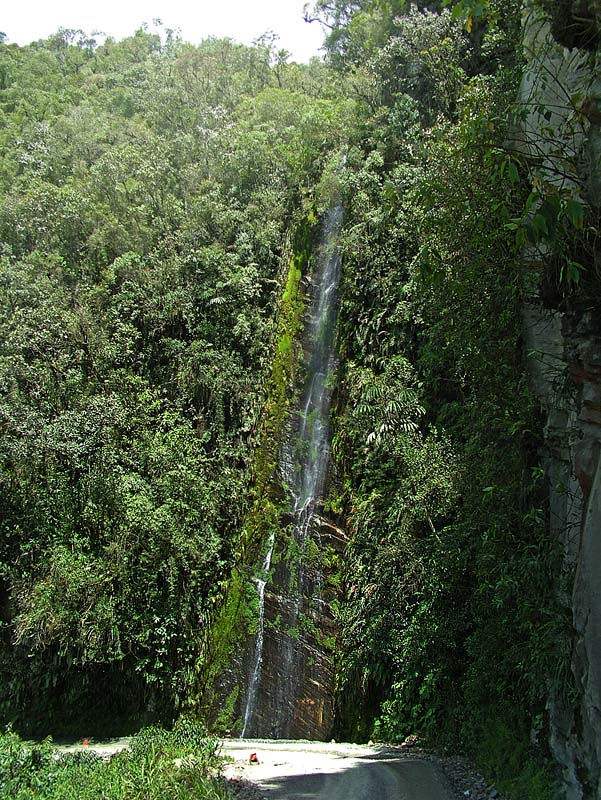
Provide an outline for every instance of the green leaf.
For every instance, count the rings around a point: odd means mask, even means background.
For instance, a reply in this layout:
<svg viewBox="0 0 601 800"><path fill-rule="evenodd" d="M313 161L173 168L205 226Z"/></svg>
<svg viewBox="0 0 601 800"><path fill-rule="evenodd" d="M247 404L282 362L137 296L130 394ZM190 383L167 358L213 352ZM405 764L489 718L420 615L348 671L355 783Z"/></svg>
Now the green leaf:
<svg viewBox="0 0 601 800"><path fill-rule="evenodd" d="M546 218L541 213L537 213L532 219L531 227L537 236L541 236L548 235L549 231L548 223Z"/></svg>
<svg viewBox="0 0 601 800"><path fill-rule="evenodd" d="M456 20L462 17L465 12L463 0L459 0L454 7L452 13L452 18Z"/></svg>
<svg viewBox="0 0 601 800"><path fill-rule="evenodd" d="M579 263L568 259L566 266L566 279L567 283L575 285L579 284L582 270L584 272L584 267Z"/></svg>
<svg viewBox="0 0 601 800"><path fill-rule="evenodd" d="M573 199L568 199L565 204L565 209L567 217L576 229L582 230L584 226L584 208L582 203Z"/></svg>

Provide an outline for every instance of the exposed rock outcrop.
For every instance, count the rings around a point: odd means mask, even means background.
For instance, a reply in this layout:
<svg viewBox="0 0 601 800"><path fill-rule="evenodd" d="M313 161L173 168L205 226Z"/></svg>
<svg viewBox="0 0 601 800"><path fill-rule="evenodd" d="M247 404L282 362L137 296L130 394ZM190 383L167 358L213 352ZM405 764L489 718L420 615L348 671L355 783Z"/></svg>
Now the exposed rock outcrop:
<svg viewBox="0 0 601 800"><path fill-rule="evenodd" d="M557 588L572 614L574 643L571 667L577 692L575 703L561 695L549 698L548 709L550 718L552 751L562 769L567 797L571 800L599 800L601 792L601 319L589 312L576 323L567 315L531 304L526 307L524 314L525 341L529 353L533 386L546 413L544 461L548 483L551 531L562 544L564 555L564 586Z"/></svg>
<svg viewBox="0 0 601 800"><path fill-rule="evenodd" d="M524 310L524 337L531 382L545 415L543 462L547 479L551 534L562 544L564 570L556 591L573 618L571 669L576 697L564 694L549 697L548 706L552 752L561 767L567 800L601 800L601 317L598 298L577 297L575 302L557 304L534 297ZM554 6L552 19L546 18L537 4L527 4L524 36L527 65L520 98L529 110L522 130L521 150L537 159L542 180L595 206L601 202L599 158L601 143L598 111L601 87L595 64L593 30L598 9L594 3L567 1ZM586 47L578 38L573 16L586 5L588 17L579 21L590 26ZM593 253L593 264L587 265L589 270L599 270L600 254ZM532 257L545 261L545 252L540 250Z"/></svg>
<svg viewBox="0 0 601 800"><path fill-rule="evenodd" d="M340 541L339 530L323 517L323 499L326 493L331 437L329 412L337 363L335 343L341 258L338 243L343 220L343 208L337 204L325 216L319 244L316 248L311 280L304 280L306 303L303 334L294 344L298 351L300 368L290 377L297 389L291 411L281 439L276 482L281 488L283 496L260 577L256 577L259 605L257 632L246 645L245 687L241 696L242 737L327 739L333 727L334 680L333 649L335 629L331 603L337 586L328 580L330 555Z"/></svg>
<svg viewBox="0 0 601 800"><path fill-rule="evenodd" d="M330 739L334 717L334 671L332 646L337 633L330 604L334 597L322 564L307 565L304 583L305 589L300 599L290 590L291 564L281 544L274 560L276 564L265 598L265 625L261 673L252 725L252 736L263 738ZM341 554L346 544L344 534L329 522L316 517L313 538L319 538L323 552ZM244 670L246 675L252 667L249 661ZM290 675L290 661L294 662L294 673ZM252 653L251 641L246 654ZM316 584L318 580L324 584L318 588Z"/></svg>

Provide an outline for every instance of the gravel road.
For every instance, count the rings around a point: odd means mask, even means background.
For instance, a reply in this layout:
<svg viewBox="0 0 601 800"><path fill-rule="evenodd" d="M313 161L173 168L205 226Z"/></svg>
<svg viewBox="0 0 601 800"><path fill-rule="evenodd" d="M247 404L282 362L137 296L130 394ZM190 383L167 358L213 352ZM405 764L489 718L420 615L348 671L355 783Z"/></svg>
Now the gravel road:
<svg viewBox="0 0 601 800"><path fill-rule="evenodd" d="M445 758L415 747L366 746L347 744L300 741L244 740L222 739L222 755L229 759L223 774L237 794L238 800L354 800L502 800L500 793L472 769L467 761L459 757ZM83 747L81 742L57 747L61 752L72 752L87 749L107 758L130 745L130 739L115 739L102 742L90 741L89 747ZM250 753L257 753L258 763L249 763Z"/></svg>
<svg viewBox="0 0 601 800"><path fill-rule="evenodd" d="M436 763L423 760L391 748L305 742L234 740L225 740L223 744L223 754L234 759L224 770L227 777L252 781L268 800L451 800L453 795L445 777ZM249 763L250 753L257 753L258 763Z"/></svg>

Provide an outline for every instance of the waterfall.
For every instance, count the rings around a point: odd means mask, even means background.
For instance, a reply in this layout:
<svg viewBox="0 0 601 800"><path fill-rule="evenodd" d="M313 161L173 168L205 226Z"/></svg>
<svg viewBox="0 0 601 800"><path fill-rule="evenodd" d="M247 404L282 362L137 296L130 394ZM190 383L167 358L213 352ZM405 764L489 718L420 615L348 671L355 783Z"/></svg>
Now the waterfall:
<svg viewBox="0 0 601 800"><path fill-rule="evenodd" d="M298 468L291 488L294 500L294 512L301 528L305 521L310 522L316 502L321 498L329 460L330 438L329 414L334 372L336 365L335 334L340 266L340 255L338 245L338 237L342 224L343 211L340 206L329 211L324 227L322 245L313 279L315 287L315 294L308 332L308 361L307 378L301 404L301 423L297 440Z"/></svg>
<svg viewBox="0 0 601 800"><path fill-rule="evenodd" d="M242 739L246 737L248 729L256 703L258 688L260 680L264 637L265 599L265 588L270 568L275 541L275 532L272 532L269 539L267 552L263 563L262 576L255 579L259 603L258 627L256 636L252 670L248 688L241 735Z"/></svg>
<svg viewBox="0 0 601 800"><path fill-rule="evenodd" d="M264 674L265 644L265 588L276 540L270 539L261 578L255 578L259 602L258 626L246 693L242 735L268 735L274 738L290 736L302 687L309 682L306 675L308 643L302 641L299 631L302 614L321 603L321 574L309 579L307 575L306 552L310 537L321 552L321 541L315 520L324 491L331 443L330 408L335 371L337 366L335 340L341 259L339 249L339 240L343 219L342 206L331 208L325 219L310 284L308 311L303 339L303 385L298 404L291 420L288 437L282 444L279 467L283 482L289 491L292 534L298 554L297 564L288 565L287 582L270 588L276 598L283 626L269 656L278 662L270 668L271 686L261 686L269 680ZM258 720L257 700L260 693L269 710ZM315 659L324 659L323 654L313 652ZM307 704L316 702L308 697Z"/></svg>

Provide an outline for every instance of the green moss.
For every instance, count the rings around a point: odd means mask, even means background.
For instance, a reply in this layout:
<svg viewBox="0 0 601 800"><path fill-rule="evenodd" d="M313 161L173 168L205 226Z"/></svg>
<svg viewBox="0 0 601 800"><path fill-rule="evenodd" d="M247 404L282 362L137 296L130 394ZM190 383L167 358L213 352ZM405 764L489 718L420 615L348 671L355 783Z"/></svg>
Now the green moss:
<svg viewBox="0 0 601 800"><path fill-rule="evenodd" d="M304 562L311 569L318 569L321 564L321 552L317 544L314 539L310 538L306 541Z"/></svg>
<svg viewBox="0 0 601 800"><path fill-rule="evenodd" d="M235 686L228 696L221 711L218 716L214 724L215 730L218 734L224 734L229 730L236 727L235 710L240 692L240 686Z"/></svg>
<svg viewBox="0 0 601 800"><path fill-rule="evenodd" d="M255 632L257 613L257 592L250 579L264 556L266 544L272 534L281 535L281 516L284 509L274 497L283 495L281 488L273 485L283 431L289 413L296 357L294 344L302 329L304 302L300 283L304 272L308 270L311 254L313 227L317 221L311 210L304 220L295 228L292 238L292 250L278 314L272 366L266 389L259 445L255 456L251 505L241 532L234 566L224 591L223 599L208 629L202 660L198 667L198 690L192 704L201 702L207 709L216 708L221 701L216 688L218 678L230 668L232 651L237 647L243 647L248 636ZM225 708L219 717L222 727L227 727L223 719L234 714L235 701L230 711Z"/></svg>
<svg viewBox="0 0 601 800"><path fill-rule="evenodd" d="M304 613L299 614L298 626L299 630L306 635L313 636L318 642L320 639L320 631L312 617L311 617Z"/></svg>
<svg viewBox="0 0 601 800"><path fill-rule="evenodd" d="M255 495L259 502L269 492L276 465L283 427L288 414L292 389L291 385L295 359L294 344L302 327L302 320L304 305L300 284L303 272L307 270L311 252L311 224L307 220L297 228L294 237L294 251L289 263L286 284L282 297L277 327L276 346L271 375L267 389L267 398L264 411L261 441L255 460ZM261 508L255 516L262 517Z"/></svg>
<svg viewBox="0 0 601 800"><path fill-rule="evenodd" d="M292 348L292 337L286 333L278 343L278 353L285 355L289 354Z"/></svg>
<svg viewBox="0 0 601 800"><path fill-rule="evenodd" d="M273 621L265 619L265 627L274 631L280 631L282 626L282 619L281 614L278 613Z"/></svg>

